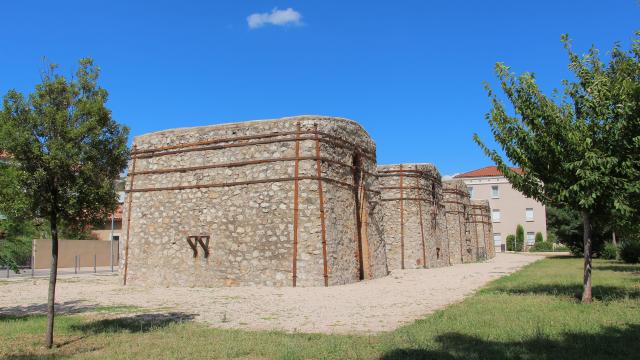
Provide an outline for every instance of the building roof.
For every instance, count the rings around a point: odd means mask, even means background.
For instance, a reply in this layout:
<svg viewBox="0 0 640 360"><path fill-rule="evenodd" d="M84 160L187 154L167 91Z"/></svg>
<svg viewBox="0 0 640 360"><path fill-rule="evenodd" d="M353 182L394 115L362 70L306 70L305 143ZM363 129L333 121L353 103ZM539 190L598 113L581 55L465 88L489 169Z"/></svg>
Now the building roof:
<svg viewBox="0 0 640 360"><path fill-rule="evenodd" d="M453 176L455 178L467 178L484 177L488 177L503 176L502 172L495 166L489 166ZM518 173L522 173L522 170L519 168L511 167L510 169Z"/></svg>

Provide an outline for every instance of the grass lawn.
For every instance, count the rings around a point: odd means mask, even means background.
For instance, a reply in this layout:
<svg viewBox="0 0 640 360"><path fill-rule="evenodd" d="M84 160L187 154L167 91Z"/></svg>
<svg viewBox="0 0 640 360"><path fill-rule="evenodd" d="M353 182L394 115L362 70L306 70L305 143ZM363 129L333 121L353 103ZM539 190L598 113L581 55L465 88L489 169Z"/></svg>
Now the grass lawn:
<svg viewBox="0 0 640 360"><path fill-rule="evenodd" d="M640 357L640 266L632 266L613 261L596 260L594 267L594 304L586 306L580 304L578 298L581 291L582 259L561 257L541 260L516 273L493 282L474 295L461 302L395 331L374 336L352 336L218 330L185 319L179 320L179 314L163 313L149 321L149 315L139 314L133 308L125 307L106 308L94 315L78 315L58 316L56 326L58 348L47 350L41 347L46 318L40 315L16 318L0 317L0 358L16 359L65 358L227 358L260 359L266 358L297 359L317 358L330 359L368 358L399 359L411 358L440 359L631 359ZM100 319L105 313L118 314L109 319Z"/></svg>

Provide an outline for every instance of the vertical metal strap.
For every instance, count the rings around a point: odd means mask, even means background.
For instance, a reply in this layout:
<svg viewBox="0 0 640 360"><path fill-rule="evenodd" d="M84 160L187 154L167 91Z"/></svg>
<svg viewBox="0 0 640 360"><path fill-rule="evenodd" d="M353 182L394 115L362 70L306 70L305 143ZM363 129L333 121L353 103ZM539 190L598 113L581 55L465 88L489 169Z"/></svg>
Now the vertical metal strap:
<svg viewBox="0 0 640 360"><path fill-rule="evenodd" d="M130 183L128 201L127 210L127 227L125 247L124 272L124 277L123 284L126 285L127 283L128 268L129 252L130 228L131 221L132 203L133 192L132 192L134 185L135 170L136 162L136 157L135 153L137 148L135 144L133 146L132 166L131 173L131 179Z"/></svg>
<svg viewBox="0 0 640 360"><path fill-rule="evenodd" d="M487 235L485 227L485 219L484 212L481 208L481 217L482 225L483 241L485 249L485 259L489 258L488 257L489 246L488 247L487 240ZM490 244L492 247L493 245L494 244Z"/></svg>
<svg viewBox="0 0 640 360"><path fill-rule="evenodd" d="M323 193L322 174L321 167L320 144L319 134L318 129L318 125L314 123L314 127L316 146L316 166L318 182L319 205L321 228L322 244L324 281L324 285L328 287L328 276L327 253L326 232L325 223L324 200Z"/></svg>
<svg viewBox="0 0 640 360"><path fill-rule="evenodd" d="M365 209L365 201L367 201L366 187L364 178L365 174L362 170L361 195L362 193L361 206L361 226L364 231L364 235L362 236L363 258L363 267L366 259L366 265L368 265L368 278L371 279L373 278L373 270L371 262L371 258L369 242L368 238L369 214L369 210L368 205ZM366 248L366 255L365 257L364 250Z"/></svg>
<svg viewBox="0 0 640 360"><path fill-rule="evenodd" d="M300 121L296 125L295 159L295 175L294 182L293 227L293 244L292 267L292 286L296 288L297 276L297 263L298 241L298 232L299 202L298 198L299 186L299 179L298 181L299 174L300 138Z"/></svg>
<svg viewBox="0 0 640 360"><path fill-rule="evenodd" d="M463 243L465 239L463 235L463 230L460 218L462 215L464 218L464 206L460 204L457 204L458 210L458 219L460 234L460 249L461 263L464 263L463 248ZM462 206L463 211L459 211L461 206Z"/></svg>
<svg viewBox="0 0 640 360"><path fill-rule="evenodd" d="M445 207L444 216L444 222L446 238L447 245L448 263L450 265L452 265L451 260L450 242L448 230L448 226L449 222L447 218L447 212Z"/></svg>
<svg viewBox="0 0 640 360"><path fill-rule="evenodd" d="M404 239L404 216L403 193L403 166L401 165L399 166L400 172L399 186L400 190L400 220L401 250L401 269L405 269Z"/></svg>
<svg viewBox="0 0 640 360"><path fill-rule="evenodd" d="M425 238L424 234L423 221L423 215L422 211L421 202L423 200L417 200L419 212L419 220L421 236L422 244L423 266L423 268L427 268L426 251ZM420 186L420 179L417 175L416 178L416 190L418 190ZM418 170L418 166L416 165L415 164L415 168L416 172Z"/></svg>
<svg viewBox="0 0 640 360"><path fill-rule="evenodd" d="M475 230L476 244L476 262L479 258L479 242L478 229L477 222L476 209L474 206L473 211L473 217L472 215L474 230Z"/></svg>

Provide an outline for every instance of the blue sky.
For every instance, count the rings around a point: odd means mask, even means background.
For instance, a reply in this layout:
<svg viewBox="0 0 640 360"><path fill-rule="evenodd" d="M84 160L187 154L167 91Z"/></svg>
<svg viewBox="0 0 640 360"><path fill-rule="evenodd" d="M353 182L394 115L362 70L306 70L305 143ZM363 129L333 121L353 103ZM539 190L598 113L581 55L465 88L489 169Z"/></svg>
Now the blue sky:
<svg viewBox="0 0 640 360"><path fill-rule="evenodd" d="M496 83L492 68L496 61L507 62L516 72L533 71L544 90L550 91L568 76L566 55L559 40L562 33L569 33L577 50L582 52L593 44L606 51L618 40L627 47L634 32L640 29L640 4L634 0L596 1L191 1L22 1L3 2L0 8L0 94L12 88L28 93L39 80L43 56L60 65L64 75L70 73L80 57L91 56L102 69L101 83L110 93L109 105L115 119L130 126L132 136L162 129L303 114L319 114L345 117L360 121L377 143L379 163L432 162L446 175L491 164L471 139L475 131L489 141L491 137L484 115L490 107L482 82Z"/></svg>

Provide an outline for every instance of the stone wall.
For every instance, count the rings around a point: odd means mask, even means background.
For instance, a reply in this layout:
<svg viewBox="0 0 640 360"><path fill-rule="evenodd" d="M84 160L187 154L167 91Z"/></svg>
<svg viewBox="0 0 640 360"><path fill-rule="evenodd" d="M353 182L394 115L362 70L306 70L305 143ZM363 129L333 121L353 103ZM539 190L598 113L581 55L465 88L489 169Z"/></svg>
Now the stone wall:
<svg viewBox="0 0 640 360"><path fill-rule="evenodd" d="M236 285L313 286L344 284L388 275L386 253L382 230L382 217L376 172L376 151L374 143L362 127L350 120L315 116L301 116L280 119L167 130L136 137L127 183L127 198L125 202L121 270L124 282L168 286L232 286Z"/></svg>
<svg viewBox="0 0 640 360"><path fill-rule="evenodd" d="M466 185L461 180L451 180L443 183L443 193L446 216L447 230L449 246L451 253L450 260L451 264L455 264L466 263L475 261L474 256L474 242L471 234L470 217L470 200Z"/></svg>
<svg viewBox="0 0 640 360"><path fill-rule="evenodd" d="M489 200L475 200L471 202L474 210L476 225L478 227L478 231L482 233L482 237L484 248L484 257L481 256L480 259L490 259L495 257L495 249L493 243L493 231L490 212Z"/></svg>
<svg viewBox="0 0 640 360"><path fill-rule="evenodd" d="M448 265L448 244L446 237L444 212L440 174L432 164L397 164L378 166L378 173L380 188L382 195L383 231L385 238L387 253L387 260L389 269L407 269L436 267Z"/></svg>

